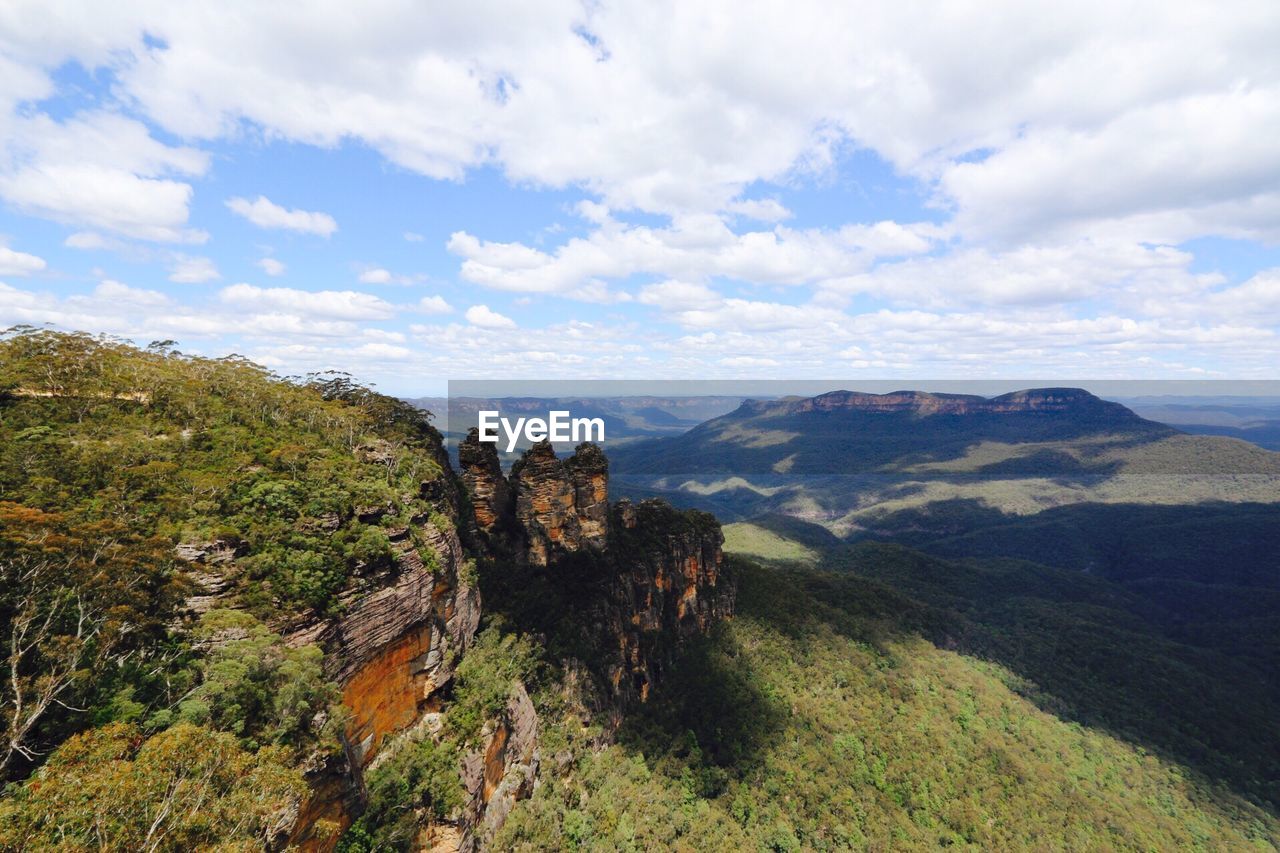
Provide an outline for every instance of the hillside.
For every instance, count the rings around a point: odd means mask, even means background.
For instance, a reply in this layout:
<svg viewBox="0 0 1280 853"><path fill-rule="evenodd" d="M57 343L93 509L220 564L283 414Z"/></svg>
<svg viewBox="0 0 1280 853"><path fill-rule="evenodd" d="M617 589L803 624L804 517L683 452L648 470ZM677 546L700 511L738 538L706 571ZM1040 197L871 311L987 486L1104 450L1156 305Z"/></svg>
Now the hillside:
<svg viewBox="0 0 1280 853"><path fill-rule="evenodd" d="M966 847L1269 848L1277 844L1275 694L1265 646L1233 657L1226 615L1172 628L1174 587L1143 596L1149 574L1101 576L984 554L959 562L892 544L853 544L787 515L729 530L728 545L756 557L725 560L718 520L657 501L619 500L608 458L591 443L563 456L541 442L505 471L491 445L463 441L455 472L435 429L420 411L333 374L289 382L243 360L187 357L166 343L143 350L110 339L18 328L0 340L0 636L7 668L0 690L6 788L0 799L0 850L300 849L340 851L518 849L801 849ZM1167 581L1215 588L1223 614L1237 613L1239 590L1208 573L1212 555ZM914 517L884 536L914 530L937 550L964 537ZM1253 595L1255 629L1270 631L1265 599ZM1000 534L990 541L1024 548L1026 539ZM1102 553L1103 538L1078 553Z"/></svg>
<svg viewBox="0 0 1280 853"><path fill-rule="evenodd" d="M1080 725L1044 703L1044 690L1014 669L948 649L950 633L963 629L963 617L918 603L874 581L794 567L765 568L746 562L741 567L738 615L692 651L674 678L623 728L619 744L579 759L515 809L497 843L505 849L741 850L916 849L1271 849L1280 842L1280 823L1267 811L1170 758L1095 726Z"/></svg>
<svg viewBox="0 0 1280 853"><path fill-rule="evenodd" d="M548 446L529 456L508 492L520 503L500 508L506 538L487 537L466 486L449 465L438 433L419 410L333 375L288 382L240 358L196 359L162 343L143 351L113 339L19 328L0 338L0 646L7 669L0 690L5 795L0 800L0 850L262 848L347 849L406 848L425 832L467 849L486 844L516 800L528 796L537 767L540 693L569 671L599 699L598 713L615 716L650 692L685 642L733 612L733 578L721 572L720 527L713 518L652 503L609 505L603 456L588 444L562 463ZM547 648L529 620L564 611L534 606L572 600L574 615L555 623L563 643ZM540 496L569 490L569 502L548 506ZM517 576L524 596L503 597Z"/></svg>
<svg viewBox="0 0 1280 853"><path fill-rule="evenodd" d="M734 519L781 513L822 524L843 537L875 526L880 515L946 501L972 501L1008 514L1030 515L1052 507L1089 502L1180 504L1216 501L1274 501L1280 498L1280 455L1238 440L1211 436L1189 436L1077 389L1034 389L993 398L908 392L880 395L838 392L801 400L748 401L733 412L706 422L681 436L647 440L619 448L613 453L619 485L640 494L666 494L676 502L708 508Z"/></svg>

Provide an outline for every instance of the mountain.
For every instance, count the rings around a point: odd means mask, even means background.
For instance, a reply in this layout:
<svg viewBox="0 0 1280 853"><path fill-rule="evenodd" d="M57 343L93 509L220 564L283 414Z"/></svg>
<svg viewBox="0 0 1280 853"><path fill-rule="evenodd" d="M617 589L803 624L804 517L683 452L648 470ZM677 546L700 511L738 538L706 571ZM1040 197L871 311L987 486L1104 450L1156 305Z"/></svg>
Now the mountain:
<svg viewBox="0 0 1280 853"><path fill-rule="evenodd" d="M1266 583L1268 505L1233 504L1223 547L1175 557L1227 519L1153 515L1130 527L1147 561L1111 551L1124 523L1045 515L1051 539L1038 542L990 506L946 505L936 518L883 507L863 539L853 543L786 513L723 528L713 515L620 496L613 461L589 442L566 454L539 442L504 469L493 445L460 441L455 469L438 432L419 409L340 379L297 384L241 359L191 358L162 343L144 351L111 339L18 328L0 338L0 706L6 786L0 798L0 850L129 849L403 850L972 848L1267 849L1278 845L1273 588ZM1110 408L1054 392L1012 402L916 401L889 417L1024 417L1039 446L1111 443L1165 466L1171 438ZM990 531L991 553L965 540L965 530ZM1106 530L1073 544L1075 522ZM1042 548L1050 565L1009 555ZM1063 422L1080 406L1094 425Z"/></svg>
<svg viewBox="0 0 1280 853"><path fill-rule="evenodd" d="M811 398L770 401L745 400L735 411L703 423L685 435L615 453L619 469L631 473L731 474L739 476L779 473L798 475L850 474L876 471L885 465L936 462L960 457L968 447L980 441L1029 443L1072 440L1095 436L1151 440L1176 434L1174 429L1141 418L1119 404L1107 402L1079 389L1034 389L993 398L908 391L880 395L838 391Z"/></svg>
<svg viewBox="0 0 1280 853"><path fill-rule="evenodd" d="M477 463L513 501L476 512L484 496L476 470L460 478L446 457L441 436L418 409L339 379L295 385L239 358L203 359L160 346L144 350L107 338L17 328L0 339L0 656L7 662L0 703L6 795L0 799L0 849L282 847L366 849L408 846L425 833L465 849L486 845L516 802L532 793L544 723L566 683L592 696L592 712L611 722L648 696L685 644L733 612L733 576L724 570L716 519L655 503L609 503L604 456L587 445L562 463L547 444L533 448L507 483L488 444Z"/></svg>
<svg viewBox="0 0 1280 853"><path fill-rule="evenodd" d="M1272 451L1280 451L1280 399L1263 397L1224 397L1141 397L1124 400L1125 404L1144 417L1171 425L1186 433L1205 435L1217 435L1238 438Z"/></svg>
<svg viewBox="0 0 1280 853"><path fill-rule="evenodd" d="M777 513L823 524L842 536L856 533L884 514L943 501L978 501L1002 512L1025 514L1056 506L1085 502L1125 503L1274 500L1280 476L1280 455L1227 438L1187 435L1079 389L1033 389L991 398L906 391L881 395L839 391L812 398L746 402L732 412L709 421L680 436L638 442L612 451L618 487L709 508L735 519Z"/></svg>

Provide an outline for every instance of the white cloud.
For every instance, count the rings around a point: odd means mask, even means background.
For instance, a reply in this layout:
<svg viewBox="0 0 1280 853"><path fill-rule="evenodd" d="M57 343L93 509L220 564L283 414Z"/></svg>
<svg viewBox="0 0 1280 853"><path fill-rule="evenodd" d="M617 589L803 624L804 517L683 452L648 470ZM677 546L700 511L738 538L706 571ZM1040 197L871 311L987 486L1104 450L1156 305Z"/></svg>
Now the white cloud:
<svg viewBox="0 0 1280 853"><path fill-rule="evenodd" d="M642 287L638 299L640 303L659 307L667 311L672 311L707 308L720 304L721 298L715 291L703 284L670 280Z"/></svg>
<svg viewBox="0 0 1280 853"><path fill-rule="evenodd" d="M813 334L824 325L839 325L848 320L848 316L836 310L818 306L801 306L731 298L714 307L678 310L673 315L675 320L683 326L692 329L715 329L745 332L760 331L804 330Z"/></svg>
<svg viewBox="0 0 1280 853"><path fill-rule="evenodd" d="M828 171L849 145L877 154L902 174L939 184L943 202L976 206L965 227L1007 229L1092 218L1186 212L1219 195L1238 200L1274 190L1275 62L1280 19L1268 3L1233 2L1216 6L1138 2L1123 17L1101 1L1046 9L1006 0L977 17L962 3L941 3L924 16L909 4L840 7L813 0L789 4L671 3L634 7L558 1L495 14L485 7L406 7L393 1L362 3L358 17L338 6L309 9L306 38L297 38L297 14L245 2L195 9L144 4L55 10L34 1L18 5L6 48L10 100L48 94L48 71L70 58L115 70L121 95L165 129L184 138L221 138L253 127L267 137L327 147L357 139L401 167L435 177L458 178L469 168L492 164L521 184L584 187L616 210L780 216L765 203L740 201L744 188ZM998 202L1005 197L1043 201L1035 222L1021 224Z"/></svg>
<svg viewBox="0 0 1280 853"><path fill-rule="evenodd" d="M935 309L971 309L979 306L995 311L1002 306L1077 303L1092 299L1103 299L1133 307L1146 297L1186 299L1222 282L1220 275L1191 273L1192 254L1165 246L1147 246L1121 241L1080 240L1056 245L1023 246L999 252L983 248L960 249L943 256L915 258L881 265L866 273L822 282L823 294L874 296L899 306ZM844 300L823 300L841 305Z"/></svg>
<svg viewBox="0 0 1280 853"><path fill-rule="evenodd" d="M411 284L413 280L410 276L395 274L384 268L370 268L361 272L358 277L359 283L381 285L387 284L406 285Z"/></svg>
<svg viewBox="0 0 1280 853"><path fill-rule="evenodd" d="M155 307L166 306L170 304L170 299L164 294L159 292L131 287L115 280L104 280L93 290L93 299L98 300L108 300L115 303L123 303L135 306Z"/></svg>
<svg viewBox="0 0 1280 853"><path fill-rule="evenodd" d="M24 276L44 270L47 265L44 259L32 254L12 250L4 246L0 246L0 275L11 275Z"/></svg>
<svg viewBox="0 0 1280 853"><path fill-rule="evenodd" d="M261 288L245 283L238 283L225 288L218 295L223 302L254 311L279 311L298 316L321 317L349 320L384 320L395 315L395 307L372 294L350 291L306 291L289 288Z"/></svg>
<svg viewBox="0 0 1280 853"><path fill-rule="evenodd" d="M942 3L923 16L911 6L840 7L816 1L777 6L719 2L633 7L556 2L499 14L477 7L407 9L393 1L364 3L357 19L343 9L312 8L305 39L296 38L296 14L233 3L197 10L138 5L96 14L84 9L54 13L33 5L9 48L28 67L52 68L68 56L116 67L122 90L163 127L184 137L218 138L249 122L273 137L326 146L357 138L400 166L436 177L456 178L467 168L494 162L518 182L589 187L614 207L670 212L725 210L747 185L829 168L839 146L848 142L878 153L902 171L934 178L962 154L1003 147L1054 129L1087 135L1135 111L1190 96L1268 85L1277 78L1271 57L1279 26L1269 4L1237 2L1218 7L1140 2L1122 17L1104 2L1047 9L1006 1L975 17L965 5ZM1159 150L1159 142L1189 135L1212 142L1214 130L1202 113L1134 127L1133 149ZM28 71L18 91L40 92L48 81ZM1123 169L1111 163L1106 174L1123 177ZM1254 166L1243 159L1233 177Z"/></svg>
<svg viewBox="0 0 1280 853"><path fill-rule="evenodd" d="M485 305L475 305L468 309L465 314L466 320L473 325L487 329L511 329L516 327L515 321L504 315L493 311Z"/></svg>
<svg viewBox="0 0 1280 853"><path fill-rule="evenodd" d="M1218 92L1194 92L1131 109L1096 127L1074 128L1059 125L1032 128L984 160L951 164L942 175L941 188L958 206L960 227L967 232L1016 239L1079 227L1116 233L1117 224L1133 240L1174 242L1209 233L1277 240L1280 234L1274 215L1280 192L1280 148L1271 141L1280 137L1280 84L1241 86ZM1254 200L1252 217L1245 208L1232 215L1221 206Z"/></svg>
<svg viewBox="0 0 1280 853"><path fill-rule="evenodd" d="M772 230L736 233L718 216L678 217L669 228L627 225L606 219L585 238L573 238L549 253L524 244L483 241L465 232L455 232L446 247L463 258L461 274L466 280L495 289L531 293L556 293L570 295L609 279L641 274L691 281L717 276L762 283L797 285L863 272L878 258L926 253L946 231L931 223L851 225L836 229L790 229L780 226Z"/></svg>
<svg viewBox="0 0 1280 853"><path fill-rule="evenodd" d="M570 370L732 373L735 359L773 360L777 370L830 372L832 365L892 369L900 365L1121 370L1150 357L1252 368L1275 358L1275 271L1237 281L1210 274L1178 242L1208 234L1280 243L1280 63L1280 17L1268 3L1171 4L1142 0L1121 14L1103 1L1055 7L999 1L977 16L965 4L844 6L805 0L782 7L721 1L637 7L562 0L495 13L482 6L408 7L392 1L309 9L302 39L296 11L234 0L208 9L128 3L100 7L13 1L0 62L0 190L9 208L83 229L65 239L70 248L136 248L121 239L195 243L208 236L189 221L194 187L210 165L201 143L249 138L319 146L364 145L405 170L457 180L478 167L496 170L517 187L575 187L582 195L568 240L535 226L524 239L468 229L448 240L466 282L498 290L609 302L633 296L684 332L618 321L558 324L547 335L581 343L593 353L587 366L474 322L433 325L432 350L403 361L404 369L499 371L531 362ZM398 306L359 292L228 287L213 305L170 305L150 313L117 309L108 297L61 298L6 287L4 309L107 330L182 329L209 335L230 329L261 336L259 351L283 364L341 363L342 336L425 305ZM103 108L54 120L35 111L55 89L51 71L77 60L110 82ZM290 210L262 198L238 202L260 225L328 235L338 227L326 213ZM927 198L940 224L873 220L861 212L900 192L908 210ZM814 188L839 204L809 204Z"/></svg>
<svg viewBox="0 0 1280 853"><path fill-rule="evenodd" d="M727 212L765 222L776 222L791 218L793 214L776 199L749 199L730 202L725 208Z"/></svg>
<svg viewBox="0 0 1280 853"><path fill-rule="evenodd" d="M177 255L174 259L174 263L169 276L170 281L178 283L202 283L217 279L221 277L213 261L205 257L194 257L182 255Z"/></svg>
<svg viewBox="0 0 1280 853"><path fill-rule="evenodd" d="M281 229L327 237L334 233L338 227L334 218L327 213L307 211L298 209L288 209L273 202L264 196L260 195L252 201L241 197L234 197L227 200L226 205L230 210L246 219L258 227L266 229Z"/></svg>
<svg viewBox="0 0 1280 853"><path fill-rule="evenodd" d="M124 244L120 241L112 238L108 238L96 232L90 231L79 231L71 234L66 237L63 244L67 247L83 250L100 250L121 248Z"/></svg>
<svg viewBox="0 0 1280 853"><path fill-rule="evenodd" d="M287 267L285 263L274 258L269 257L265 257L257 260L256 265L263 270L266 275L276 277L283 275L286 271Z"/></svg>
<svg viewBox="0 0 1280 853"><path fill-rule="evenodd" d="M441 296L437 295L422 297L418 304L418 310L423 313L430 314L444 314L451 313L453 309Z"/></svg>
<svg viewBox="0 0 1280 853"><path fill-rule="evenodd" d="M412 231L405 231L403 237L407 242L420 243L425 239L423 235Z"/></svg>
<svg viewBox="0 0 1280 853"><path fill-rule="evenodd" d="M187 227L192 186L173 176L199 176L208 168L208 155L190 147L171 147L154 140L143 123L108 112L88 112L60 122L42 114L9 118L11 124L0 145L0 196L22 213L65 223L109 231L140 239L167 242L204 242L207 233Z"/></svg>

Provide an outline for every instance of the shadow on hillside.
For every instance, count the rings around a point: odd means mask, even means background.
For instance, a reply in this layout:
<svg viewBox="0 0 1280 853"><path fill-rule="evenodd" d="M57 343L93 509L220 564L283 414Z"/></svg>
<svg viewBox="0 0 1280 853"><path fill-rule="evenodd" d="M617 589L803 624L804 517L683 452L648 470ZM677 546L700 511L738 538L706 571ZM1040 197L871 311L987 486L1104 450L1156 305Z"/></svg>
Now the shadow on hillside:
<svg viewBox="0 0 1280 853"><path fill-rule="evenodd" d="M660 772L666 763L687 761L697 769L696 788L701 797L717 796L730 776L740 778L759 765L773 733L781 729L789 709L766 689L728 632L722 628L686 646L646 704L629 710L617 738L622 747L642 752Z"/></svg>
<svg viewBox="0 0 1280 853"><path fill-rule="evenodd" d="M787 713L776 698L769 695L721 626L709 636L694 638L667 660L665 650L654 650L663 676L646 704L628 706L618 738L622 746L642 752L660 766L664 760L688 760L702 770L697 782L701 795L714 796L731 773L745 772L762 754L770 733L778 728ZM548 661L576 660L585 664L601 686L606 683L614 646L601 644L601 604L608 595L607 582L597 558L580 554L561 557L552 574L542 569L512 566L487 566L481 573L481 592L489 620L497 620L508 629L534 637L545 650Z"/></svg>
<svg viewBox="0 0 1280 853"><path fill-rule="evenodd" d="M1273 724L1280 705L1280 672L1275 655L1280 618L1245 605L1252 598L1269 595L1273 590L1230 585L1227 580L1261 579L1265 566L1242 558L1251 555L1274 567L1274 561L1255 539L1271 535L1266 529L1237 524L1223 547L1217 567L1202 548L1197 560L1177 560L1180 529L1195 528L1197 507L1141 508L1140 518L1160 520L1146 533L1138 516L1126 519L1123 508L1105 507L1109 530L1126 528L1149 547L1141 560L1124 557L1133 551L1089 541L1081 553L1098 555L1108 547L1115 561L1107 572L1096 563L1094 573L1041 565L991 554L959 561L942 559L896 545L867 542L828 551L819 568L875 581L935 613L923 619L916 610L904 610L904 629L923 623L922 634L938 643L937 626L951 622L942 642L962 652L999 663L1029 683L1024 694L1043 709L1065 719L1096 727L1225 783L1241 793L1280 805L1280 733ZM1185 628L1198 602L1217 602L1216 632L1201 624L1195 634ZM1151 574L1164 569L1181 578L1198 567L1218 582L1172 584ZM1039 532L1056 541L1072 541L1065 521ZM1145 596L1154 584L1162 595L1158 602ZM1256 630L1257 654L1244 650ZM1141 578L1131 575L1138 563L1145 567ZM1075 528L1075 538L1086 537L1085 528ZM980 534L966 534L971 542L983 541ZM984 540L992 551L999 537ZM1090 509L1077 518L1095 518Z"/></svg>

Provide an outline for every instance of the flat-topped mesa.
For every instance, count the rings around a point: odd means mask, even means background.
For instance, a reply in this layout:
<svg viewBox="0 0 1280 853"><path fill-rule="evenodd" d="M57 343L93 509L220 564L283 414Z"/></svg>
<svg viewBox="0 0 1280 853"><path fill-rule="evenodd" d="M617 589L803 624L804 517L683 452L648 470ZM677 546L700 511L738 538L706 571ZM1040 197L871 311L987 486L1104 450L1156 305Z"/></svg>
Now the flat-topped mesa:
<svg viewBox="0 0 1280 853"><path fill-rule="evenodd" d="M574 455L563 461L558 459L551 444L545 440L532 446L512 468L510 483L515 496L514 517L526 535L525 557L532 566L548 566L558 553L573 553L584 550L603 551L607 544L607 461L599 448L592 444L579 445Z"/></svg>
<svg viewBox="0 0 1280 853"><path fill-rule="evenodd" d="M793 414L812 412L855 411L873 413L908 413L921 416L947 415L1057 413L1108 416L1138 420L1137 416L1120 404L1104 400L1087 391L1077 388L1037 388L1013 392L990 398L975 395L936 393L906 390L881 394L847 391L836 391L805 399L745 401L742 408L748 413Z"/></svg>

